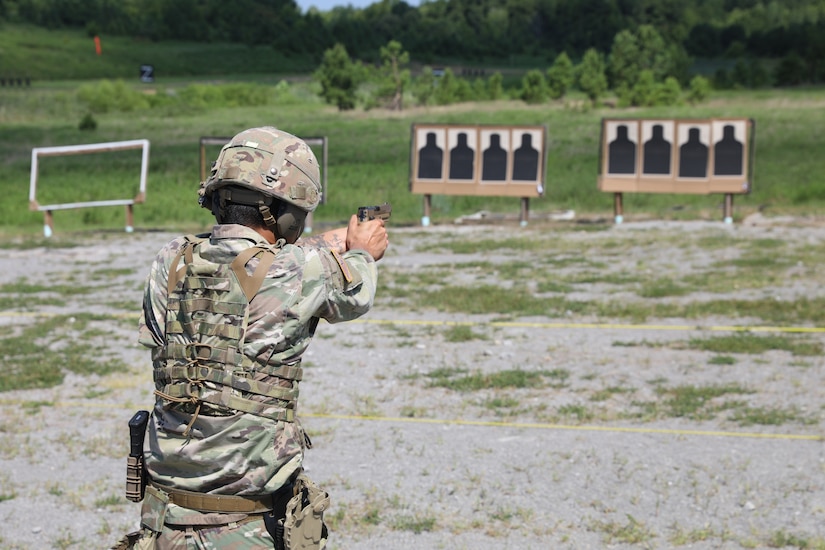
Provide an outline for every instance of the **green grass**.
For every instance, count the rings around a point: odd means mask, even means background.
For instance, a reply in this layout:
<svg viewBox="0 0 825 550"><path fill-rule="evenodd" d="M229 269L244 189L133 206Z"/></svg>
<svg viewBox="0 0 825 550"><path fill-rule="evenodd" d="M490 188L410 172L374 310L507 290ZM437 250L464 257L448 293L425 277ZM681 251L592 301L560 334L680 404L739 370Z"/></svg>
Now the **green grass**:
<svg viewBox="0 0 825 550"><path fill-rule="evenodd" d="M75 315L72 322L69 316L57 316L36 322L23 328L15 335L0 338L0 354L4 359L3 368L0 372L0 392L24 389L47 388L56 386L62 383L66 370L79 374L92 374L103 375L125 371L127 367L119 358L107 355L101 355L93 341L86 338L84 332L89 322L95 320L95 316L85 315ZM47 402L33 402L27 407L35 413L42 406L52 404Z"/></svg>
<svg viewBox="0 0 825 550"><path fill-rule="evenodd" d="M683 385L672 388L658 388L657 393L664 397L663 404L666 416L675 417L684 417L696 420L712 418L714 413L721 408L726 408L725 404L716 403L712 400L730 394L739 395L753 393L753 391L734 384L726 385L709 385L703 386Z"/></svg>
<svg viewBox="0 0 825 550"><path fill-rule="evenodd" d="M734 410L730 416L730 419L742 426L762 425L765 426L777 426L792 422L807 424L816 423L816 420L810 419L794 408L754 407L742 407Z"/></svg>
<svg viewBox="0 0 825 550"><path fill-rule="evenodd" d="M390 525L393 530L400 531L410 531L416 534L432 531L436 528L437 522L436 518L432 516L408 515L400 515L392 520Z"/></svg>
<svg viewBox="0 0 825 550"><path fill-rule="evenodd" d="M219 43L158 42L119 36L101 36L102 54L96 55L93 40L83 29L49 29L27 25L3 24L0 34L0 48L3 52L0 68L5 77L29 77L35 81L75 80L95 78L112 78L137 79L139 67L146 63L154 65L156 80L166 80L171 75L200 75L217 77L235 73L246 74L274 75L309 71L315 68L311 58L297 54L287 57L278 54L269 46L251 47L241 44Z"/></svg>
<svg viewBox="0 0 825 550"><path fill-rule="evenodd" d="M564 382L569 376L569 372L563 369L557 369L549 371L526 371L519 369L510 369L487 374L476 372L468 374L462 369L436 369L426 375L431 379L430 387L440 387L463 392L469 392L487 389L520 388L541 388L546 386L548 378L554 380L556 384Z"/></svg>
<svg viewBox="0 0 825 550"><path fill-rule="evenodd" d="M102 498L95 500L94 504L96 508L103 508L117 506L121 506L127 504L123 497L118 495L109 495Z"/></svg>
<svg viewBox="0 0 825 550"><path fill-rule="evenodd" d="M453 325L444 334L444 338L446 342L456 343L459 342L465 342L475 340L486 340L487 338L485 335L477 333L468 325Z"/></svg>
<svg viewBox="0 0 825 550"><path fill-rule="evenodd" d="M1 62L13 67L22 55L36 73L51 80L35 80L29 90L0 88L0 148L4 149L0 234L34 234L42 230L43 214L27 210L31 149L41 147L146 138L151 144L146 202L135 207L135 227L200 230L211 225L211 217L195 203L200 168L198 142L200 136L228 136L253 125L274 124L302 136L327 136L329 145L327 202L317 210L315 227L341 223L360 205L388 199L393 205L393 224L418 224L422 214L423 197L409 193L410 124L424 120L434 123L546 124L549 130L546 198L531 200L531 213L570 208L582 214L611 215L612 196L596 191L600 118L621 116L697 118L716 117L754 117L757 121L757 150L753 194L736 198L735 219L762 206L769 212L816 213L825 205L825 184L820 177L818 145L823 138L825 91L818 89L718 92L705 105L641 109L628 113L603 107L584 112L565 108L563 101L528 107L519 101L471 104L435 110L409 109L399 114L378 110L340 113L317 98L317 85L307 78L310 68L299 71L276 57L250 52L245 46L136 43L129 39L105 38L103 56L93 56L90 40L81 33L5 26L0 36L0 48L9 54ZM199 107L196 101L94 115L99 125L95 131L80 131L78 124L88 111L76 92L93 78L123 79L127 86L144 95L175 93L206 80L199 76L164 78L164 74L202 74L209 69L221 74L221 81L263 86L267 104L247 107ZM138 180L138 153L130 152L43 158L37 199L71 200L133 196ZM626 217L644 213L665 218L718 218L722 197L648 194L625 194ZM481 209L518 215L519 201L511 197L433 196L432 220L438 224ZM102 207L54 212L57 232L96 229L122 229L125 223L123 207ZM157 83L149 86L137 82L137 66L156 58ZM529 239L499 243L460 244L468 253L485 246L531 248ZM247 57L273 63L250 75L241 60ZM287 88L278 84L286 75L277 69L290 71ZM58 51L66 58L46 58L46 53ZM749 265L767 260L743 260Z"/></svg>
<svg viewBox="0 0 825 550"><path fill-rule="evenodd" d="M747 332L742 332L726 335L703 339L693 338L688 341L688 346L693 349L723 353L759 354L772 350L788 351L796 356L820 356L823 351L821 343L792 335L782 334L757 335Z"/></svg>
<svg viewBox="0 0 825 550"><path fill-rule="evenodd" d="M416 307L426 307L448 312L460 312L472 314L482 314L563 316L574 313L578 318L589 316L606 319L624 319L636 322L645 322L651 319L681 318L698 319L712 315L747 318L754 317L775 324L813 323L818 324L825 322L825 299L819 297L798 299L791 301L778 301L772 298L750 299L720 299L701 302L673 303L653 301L634 302L625 300L570 300L563 296L541 297L535 296L528 288L520 286L509 288L484 284L470 287L447 285L431 290L424 290L413 295L409 290L390 287L381 289L382 296L400 298L415 296Z"/></svg>
<svg viewBox="0 0 825 550"><path fill-rule="evenodd" d="M627 519L627 523L623 524L615 522L591 521L590 530L602 532L604 535L605 542L612 544L620 543L625 544L643 544L647 543L656 537L656 534L649 529L644 523L635 519L631 514L626 514Z"/></svg>
<svg viewBox="0 0 825 550"><path fill-rule="evenodd" d="M805 535L798 535L789 533L782 529L780 529L771 534L766 542L767 548L785 548L790 547L802 549L825 550L825 538L817 537L812 537Z"/></svg>

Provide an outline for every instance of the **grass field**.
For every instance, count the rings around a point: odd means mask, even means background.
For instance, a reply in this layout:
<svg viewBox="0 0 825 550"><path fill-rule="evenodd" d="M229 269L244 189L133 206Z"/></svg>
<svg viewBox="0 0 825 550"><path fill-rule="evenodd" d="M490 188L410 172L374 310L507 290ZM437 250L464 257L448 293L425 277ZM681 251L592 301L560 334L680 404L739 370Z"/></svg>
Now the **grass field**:
<svg viewBox="0 0 825 550"><path fill-rule="evenodd" d="M753 193L735 199L734 220L760 208L768 214L790 213L814 216L825 203L825 181L821 151L825 121L825 89L807 89L719 92L699 106L623 110L608 107L584 108L580 97L530 107L519 101L480 102L443 107L412 107L398 114L383 110L339 112L317 98L317 85L306 77L274 73L277 61L259 66L274 72L244 73L250 67L239 61L236 73L203 75L205 59L191 69L201 76L166 78L158 65L155 84L140 84L137 67L153 51L185 65L190 60L181 44L166 52L160 45L109 41L118 63L85 74L83 67L110 62L77 49L88 37L49 32L51 43L33 46L40 35L34 32L29 53L33 68L39 66L41 49L62 50L66 58L50 56L48 63L66 65L57 80L34 80L29 88L0 88L0 148L4 174L0 181L0 232L4 234L34 234L42 230L43 215L27 210L32 148L148 138L151 143L147 201L135 207L136 228L202 228L212 220L195 202L200 166L198 145L200 136L228 136L250 126L271 124L302 136L327 136L329 147L327 202L316 211L316 224L339 223L360 205L392 201L394 223L416 224L422 215L422 197L409 192L410 124L417 123L544 124L548 129L546 196L530 202L531 213L573 208L578 215L612 219L612 195L597 191L598 145L601 117L675 117L680 118L749 117L757 121ZM131 198L137 191L140 157L139 151L42 159L39 167L38 202ZM721 219L722 196L625 194L625 217L641 216ZM96 130L79 130L79 124L90 108L79 99L79 88L100 85L98 80L83 80L89 74L106 75L112 83L123 77L123 88L147 100L94 115ZM494 197L434 196L432 218L437 223L482 210L518 214L519 199ZM121 206L55 212L56 231L123 227L125 217ZM233 84L254 85L264 98L255 106L214 106L202 86L193 92L192 85L207 84L216 88ZM233 60L230 50L209 46L202 58ZM251 57L270 60L269 51L245 50ZM11 38L3 30L0 46L7 52ZM210 161L217 155L218 146L206 151ZM226 63L215 61L216 73Z"/></svg>

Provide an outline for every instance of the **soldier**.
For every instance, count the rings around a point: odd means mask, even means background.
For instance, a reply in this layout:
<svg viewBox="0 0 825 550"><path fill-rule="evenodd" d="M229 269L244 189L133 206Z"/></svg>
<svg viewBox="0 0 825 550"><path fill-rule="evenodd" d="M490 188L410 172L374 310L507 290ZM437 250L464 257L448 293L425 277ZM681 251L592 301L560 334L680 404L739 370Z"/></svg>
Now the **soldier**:
<svg viewBox="0 0 825 550"><path fill-rule="evenodd" d="M324 548L327 536L323 515L330 498L302 473L303 453L311 444L296 416L301 357L313 337L319 318L333 323L355 319L370 310L378 281L376 265L389 243L383 219L359 222L353 214L348 226L300 241L306 216L320 201L319 167L313 152L301 139L270 126L243 131L223 147L207 181L201 184L199 203L213 212L217 222L209 235L179 237L163 247L152 265L145 291L138 341L152 350L156 402L145 432L143 455L146 482L141 514L141 530L121 541L120 548L193 549Z"/></svg>

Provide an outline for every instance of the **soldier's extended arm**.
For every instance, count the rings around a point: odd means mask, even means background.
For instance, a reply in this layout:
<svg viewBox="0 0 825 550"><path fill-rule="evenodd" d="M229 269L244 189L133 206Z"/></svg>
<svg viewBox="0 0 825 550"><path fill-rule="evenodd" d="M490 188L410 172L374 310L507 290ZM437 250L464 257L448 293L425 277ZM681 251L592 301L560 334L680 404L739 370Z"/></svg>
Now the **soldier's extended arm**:
<svg viewBox="0 0 825 550"><path fill-rule="evenodd" d="M298 241L298 245L318 248L322 247L331 249L339 253L344 253L347 249L346 240L348 228L344 227L327 231L318 235L310 237L303 237ZM391 217L392 207L388 202L378 206L363 206L358 208L357 218L359 222L367 221L377 219L387 220Z"/></svg>
<svg viewBox="0 0 825 550"><path fill-rule="evenodd" d="M300 246L304 246L316 248L328 248L342 254L346 251L346 240L347 228L343 227L327 231L317 235L309 237L303 237L296 243Z"/></svg>

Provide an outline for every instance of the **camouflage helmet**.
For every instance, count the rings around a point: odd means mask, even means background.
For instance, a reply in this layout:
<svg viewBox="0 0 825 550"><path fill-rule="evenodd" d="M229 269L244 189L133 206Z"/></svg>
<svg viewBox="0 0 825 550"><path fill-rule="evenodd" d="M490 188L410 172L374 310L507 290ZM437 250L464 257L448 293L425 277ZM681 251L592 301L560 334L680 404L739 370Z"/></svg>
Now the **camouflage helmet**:
<svg viewBox="0 0 825 550"><path fill-rule="evenodd" d="M222 149L207 181L201 184L199 204L206 208L212 208L212 195L216 190L230 186L239 186L291 204L305 212L313 212L321 199L320 172L316 157L307 144L298 137L273 127L261 127L246 130L236 135Z"/></svg>

